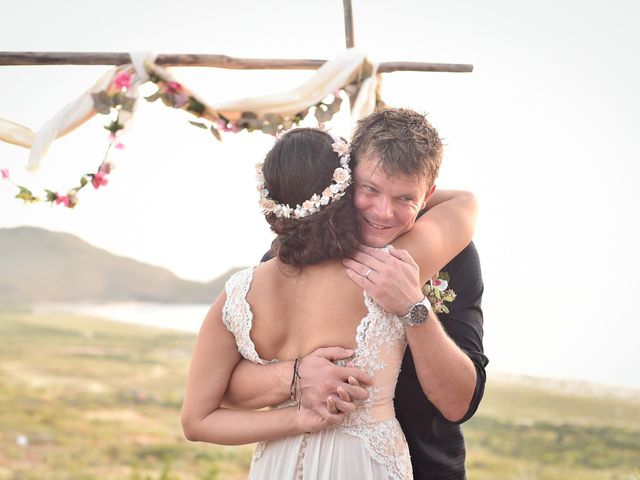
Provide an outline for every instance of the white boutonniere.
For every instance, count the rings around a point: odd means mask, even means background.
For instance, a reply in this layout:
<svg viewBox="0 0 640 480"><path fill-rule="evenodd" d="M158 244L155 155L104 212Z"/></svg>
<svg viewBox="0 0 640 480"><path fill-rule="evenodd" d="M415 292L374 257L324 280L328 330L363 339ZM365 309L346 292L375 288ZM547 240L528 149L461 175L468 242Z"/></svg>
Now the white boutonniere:
<svg viewBox="0 0 640 480"><path fill-rule="evenodd" d="M427 297L436 313L449 313L449 309L446 303L452 303L456 298L456 294L452 289L448 288L450 278L447 272L441 271L427 282L423 287L423 292Z"/></svg>

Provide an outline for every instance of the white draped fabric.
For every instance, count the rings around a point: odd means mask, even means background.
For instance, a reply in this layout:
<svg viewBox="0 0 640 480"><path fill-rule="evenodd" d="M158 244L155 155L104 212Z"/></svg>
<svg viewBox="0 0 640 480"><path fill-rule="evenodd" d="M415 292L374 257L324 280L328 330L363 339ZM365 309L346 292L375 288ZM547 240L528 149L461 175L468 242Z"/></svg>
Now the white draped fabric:
<svg viewBox="0 0 640 480"><path fill-rule="evenodd" d="M232 122L237 121L243 112L252 112L259 117L269 114L279 115L284 117L292 116L318 103L329 95L352 83L361 81L360 89L352 106L352 123L372 112L375 107L377 80L375 72L376 66L371 67L364 54L353 49L348 49L336 58L325 63L314 75L301 85L291 91L268 95L238 99L209 105L196 96L201 103L206 106L205 118L216 121L218 112ZM27 169L34 171L38 169L49 147L54 140L72 131L96 114L91 94L106 90L118 73L123 70L134 68L131 85L126 95L133 98L137 97L139 86L147 81L150 73L159 73L164 79L174 80L168 70L154 63L155 55L145 52L131 53L132 63L116 67L108 71L90 88L55 114L35 133L29 128L7 120L0 118L0 140L9 143L31 149ZM130 124L133 113L120 110L120 120L126 130Z"/></svg>

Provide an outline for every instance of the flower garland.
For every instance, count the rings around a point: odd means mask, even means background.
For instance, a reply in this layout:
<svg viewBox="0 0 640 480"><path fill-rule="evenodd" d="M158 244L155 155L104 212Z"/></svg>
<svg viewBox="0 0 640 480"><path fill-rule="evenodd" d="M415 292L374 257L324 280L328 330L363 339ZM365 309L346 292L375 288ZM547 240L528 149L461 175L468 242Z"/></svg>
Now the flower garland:
<svg viewBox="0 0 640 480"><path fill-rule="evenodd" d="M311 198L298 205L294 208L287 204L281 204L272 199L269 192L264 183L263 164L261 163L256 164L256 171L258 179L258 184L257 188L260 193L259 203L264 215L273 214L277 217L299 219L318 212L322 206L326 205L343 197L348 187L352 182L351 175L351 170L349 166L350 156L350 145L341 138L334 138L334 142L332 146L333 151L339 156L340 166L335 169L332 176L332 183L324 189L321 195L317 194L313 194Z"/></svg>
<svg viewBox="0 0 640 480"><path fill-rule="evenodd" d="M262 119L252 112L243 112L237 121L232 122L220 114L210 109L189 90L181 84L173 80L168 74L164 75L155 70L150 72L149 81L157 85L158 90L144 99L150 102L160 100L169 107L183 110L197 117L199 121L188 121L197 128L208 129L218 141L222 140L221 132L260 131L275 136L298 125L312 110L317 121L321 125L331 119L335 113L339 111L342 104L341 91L352 98L359 82L347 85L337 92L291 117L266 113ZM21 200L26 204L49 202L53 205L63 205L68 208L74 208L78 203L78 193L90 182L95 190L108 184L108 176L115 167L114 163L108 159L112 147L118 150L124 149L124 144L119 140L127 122L131 117L138 98L126 95L132 89L133 69L129 67L120 71L115 75L107 89L91 94L96 112L106 115L116 114L115 118L103 127L109 131L108 139L109 144L101 162L96 171L82 174L79 184L69 189L63 194L46 188L44 196L37 196L28 188L12 181L8 168L0 168L1 180L7 180L19 190L14 197ZM377 97L376 102L382 104Z"/></svg>
<svg viewBox="0 0 640 480"><path fill-rule="evenodd" d="M444 303L452 303L456 298L456 294L453 290L448 288L450 278L447 272L441 271L424 285L422 290L429 300L433 308L436 313L449 313L449 307Z"/></svg>

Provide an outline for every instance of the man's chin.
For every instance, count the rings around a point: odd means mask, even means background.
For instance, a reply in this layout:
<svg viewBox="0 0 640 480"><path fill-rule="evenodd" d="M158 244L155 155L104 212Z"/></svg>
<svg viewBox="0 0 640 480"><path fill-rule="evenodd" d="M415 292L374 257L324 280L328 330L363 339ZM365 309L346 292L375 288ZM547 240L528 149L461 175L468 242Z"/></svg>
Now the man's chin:
<svg viewBox="0 0 640 480"><path fill-rule="evenodd" d="M394 239L389 235L384 236L380 235L364 235L362 239L363 244L373 248L381 248L387 246Z"/></svg>

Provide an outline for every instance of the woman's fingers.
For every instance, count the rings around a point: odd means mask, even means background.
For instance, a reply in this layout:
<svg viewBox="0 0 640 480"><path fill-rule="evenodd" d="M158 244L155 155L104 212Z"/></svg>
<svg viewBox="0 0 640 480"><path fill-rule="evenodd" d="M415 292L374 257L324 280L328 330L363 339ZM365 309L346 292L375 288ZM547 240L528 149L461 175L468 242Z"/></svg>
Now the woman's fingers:
<svg viewBox="0 0 640 480"><path fill-rule="evenodd" d="M330 414L348 414L355 411L356 407L352 402L345 401L335 396L332 396L327 398L327 408Z"/></svg>

